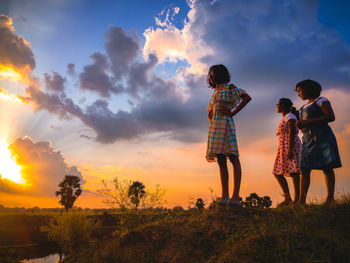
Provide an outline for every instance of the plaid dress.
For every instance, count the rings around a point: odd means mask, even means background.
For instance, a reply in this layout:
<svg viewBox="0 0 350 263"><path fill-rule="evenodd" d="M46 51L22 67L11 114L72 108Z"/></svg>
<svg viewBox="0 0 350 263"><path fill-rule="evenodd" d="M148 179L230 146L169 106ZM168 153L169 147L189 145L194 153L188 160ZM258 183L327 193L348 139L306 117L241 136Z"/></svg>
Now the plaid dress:
<svg viewBox="0 0 350 263"><path fill-rule="evenodd" d="M217 154L221 154L228 155L232 154L238 156L238 148L236 136L236 131L233 118L225 115L219 112L220 108L224 106L232 110L240 103L241 99L240 95L243 93L247 93L244 90L236 88L230 88L228 83L224 85L217 87L214 92L208 105L207 110L208 112L212 111L213 116L210 122L209 128L207 148L206 158L208 162L212 162L217 161Z"/></svg>

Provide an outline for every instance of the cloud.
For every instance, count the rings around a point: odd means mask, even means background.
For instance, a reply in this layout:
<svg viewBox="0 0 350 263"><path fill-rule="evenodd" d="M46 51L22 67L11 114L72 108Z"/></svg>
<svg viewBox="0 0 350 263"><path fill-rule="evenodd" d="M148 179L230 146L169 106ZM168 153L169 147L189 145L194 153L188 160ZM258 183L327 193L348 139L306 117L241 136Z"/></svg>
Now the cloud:
<svg viewBox="0 0 350 263"><path fill-rule="evenodd" d="M70 76L74 76L75 74L75 65L74 63L71 63L67 64L67 74Z"/></svg>
<svg viewBox="0 0 350 263"><path fill-rule="evenodd" d="M65 175L69 174L77 176L81 179L81 186L86 182L77 167L68 165L59 151L55 151L49 142L33 142L31 138L27 137L25 138L19 138L9 145L9 148L16 157L17 164L23 167L22 169L22 173L27 183L32 185L24 188L23 188L6 180L1 180L2 188L2 192L16 193L20 193L28 195L49 196L54 196L58 188L58 184L62 181Z"/></svg>
<svg viewBox="0 0 350 263"><path fill-rule="evenodd" d="M92 64L85 66L82 73L80 73L80 88L84 90L88 90L93 91L99 93L103 97L110 97L112 93L118 93L123 90L122 86L117 86L114 79L108 75L110 68L107 57L99 52L95 52L89 57L93 60Z"/></svg>
<svg viewBox="0 0 350 263"><path fill-rule="evenodd" d="M140 42L139 38L135 35L128 35L125 30L119 27L111 26L109 28L109 32L105 34L105 44L104 46L109 58L110 58L113 72L116 79L119 80L123 77L124 74L128 72L130 63L133 62L140 50L139 42Z"/></svg>
<svg viewBox="0 0 350 263"><path fill-rule="evenodd" d="M51 113L57 114L60 118L65 119L69 119L73 116L80 116L81 110L79 106L75 105L73 101L66 96L64 92L51 94L44 92L38 87L34 85L30 85L32 86L27 87L25 96L17 95L23 102L27 103L31 103L35 111L42 110L46 110Z"/></svg>
<svg viewBox="0 0 350 263"><path fill-rule="evenodd" d="M64 90L64 84L66 80L66 79L62 77L59 73L53 71L51 76L47 73L44 74L44 80L46 87L47 90L60 92Z"/></svg>
<svg viewBox="0 0 350 263"><path fill-rule="evenodd" d="M134 97L138 97L139 92L140 92L139 88L142 87L146 87L152 85L152 81L149 81L149 77L148 76L150 72L154 69L158 62L158 58L153 54L150 54L147 62L144 63L140 62L136 62L131 65L129 74L128 75L128 90L127 88L128 93L134 96ZM142 93L145 90L141 90Z"/></svg>
<svg viewBox="0 0 350 263"><path fill-rule="evenodd" d="M20 36L19 36L14 33L14 29L12 25L12 18L5 15L0 15L0 64L4 66L8 66L13 68L21 73L26 75L34 69L35 65L35 60L29 43Z"/></svg>
<svg viewBox="0 0 350 263"><path fill-rule="evenodd" d="M274 106L279 97L297 98L294 91L295 83L303 79L311 78L320 82L325 87L335 87L345 90L349 89L350 77L349 71L350 55L350 46L340 38L336 31L318 22L318 1L309 1L279 2L267 0L252 3L243 0L233 1L226 0L214 1L197 0L189 2L190 9L183 27L175 27L168 18L163 21L157 20L158 28L148 28L144 34L146 40L144 48L144 55L151 51L159 57L160 62L186 59L191 66L183 69L187 73L195 73L199 76L203 76L211 65L221 63L227 66L231 74L231 81L248 92L253 98L252 102L237 116L239 120L239 128L243 133L244 140L265 136L270 132L271 119L275 117ZM259 133L250 132L259 126ZM197 92L192 92L191 96L199 96ZM202 102L198 107L204 107ZM202 87L206 84L202 82Z"/></svg>
<svg viewBox="0 0 350 263"><path fill-rule="evenodd" d="M227 65L234 77L243 83L256 86L261 85L261 83L273 85L275 90L280 89L278 85L293 84L299 80L309 77L324 83L348 85L350 76L343 68L349 67L350 59L350 47L340 38L336 31L321 24L317 20L319 3L315 0L311 1L279 2L267 0L258 2L253 5L243 0L233 2L226 0L212 2L206 1L194 1L192 8L193 13L188 25L190 32L194 32L194 36L200 38L206 46L215 47L215 53L200 59L208 64L215 64L219 61Z"/></svg>
<svg viewBox="0 0 350 263"><path fill-rule="evenodd" d="M318 80L324 85L347 90L350 76L344 69L349 68L350 48L333 30L317 22L318 1L299 1L287 3L264 0L253 5L243 0L233 1L206 1L198 0L189 2L190 10L182 28L174 26L173 19L180 11L176 8L167 12L164 20L157 18L156 22L157 28L148 28L144 33L146 40L143 48L137 35L118 27L110 26L105 36L104 52L95 52L90 56L92 63L85 66L80 74L80 88L91 91L102 97L83 107L78 105L68 97L63 89L55 93L51 93L49 88L45 91L34 85L28 87L22 100L33 103L35 110L46 110L63 118L77 117L87 126L96 132L96 141L103 143L113 143L118 140L133 139L147 134L160 132L169 138L189 142L205 141L207 131L206 106L210 98L211 91L207 89L205 81L206 71L210 65L220 63L227 65L232 77L232 82L247 90L254 100L236 118L241 138L246 143L272 134L275 116L274 105L280 97L296 98L294 87L295 83L308 77ZM175 76L165 80L157 72L157 65L185 59L189 66L178 67ZM121 95L128 100L131 108L114 111L110 109L120 106L107 99ZM253 132L258 126L259 132Z"/></svg>
<svg viewBox="0 0 350 263"><path fill-rule="evenodd" d="M158 28L154 29L153 27L147 28L143 34L146 40L143 49L144 58L153 52L159 59L160 63L167 62L176 62L179 60L185 60L191 65L186 71L193 73L200 74L204 74L207 67L201 60L201 58L214 53L213 49L208 45L204 44L200 37L197 36L194 31L191 31L191 21L185 22L182 29L177 28L172 22L173 18L179 13L179 8L174 8L168 10L163 21L158 17L155 18ZM189 11L188 18L191 19L193 10ZM191 2L189 6L192 6ZM163 11L161 15L165 12Z"/></svg>

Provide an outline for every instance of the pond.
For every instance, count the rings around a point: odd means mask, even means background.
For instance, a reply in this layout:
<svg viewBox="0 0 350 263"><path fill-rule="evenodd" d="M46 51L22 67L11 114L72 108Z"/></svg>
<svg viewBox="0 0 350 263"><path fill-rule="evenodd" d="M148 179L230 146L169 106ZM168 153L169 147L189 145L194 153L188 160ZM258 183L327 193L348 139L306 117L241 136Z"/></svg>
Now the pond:
<svg viewBox="0 0 350 263"><path fill-rule="evenodd" d="M29 259L21 261L24 263L58 263L60 259L60 258L59 254L50 254L52 255L45 256L45 257Z"/></svg>

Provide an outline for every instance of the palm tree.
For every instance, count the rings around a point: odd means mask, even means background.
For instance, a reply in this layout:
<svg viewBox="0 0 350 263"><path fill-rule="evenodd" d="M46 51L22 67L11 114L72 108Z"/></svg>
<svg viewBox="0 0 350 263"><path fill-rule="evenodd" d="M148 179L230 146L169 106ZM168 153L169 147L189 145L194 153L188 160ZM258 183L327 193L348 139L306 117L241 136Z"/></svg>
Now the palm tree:
<svg viewBox="0 0 350 263"><path fill-rule="evenodd" d="M137 209L141 199L143 198L146 192L145 193L145 188L144 184L138 181L134 181L130 186L128 192L128 196L133 204L134 204L136 209Z"/></svg>
<svg viewBox="0 0 350 263"><path fill-rule="evenodd" d="M61 196L61 200L59 201L65 208L68 213L68 209L72 208L75 201L82 192L82 190L80 186L80 179L78 176L70 175L66 175L64 179L59 185L60 190L56 192L56 196Z"/></svg>

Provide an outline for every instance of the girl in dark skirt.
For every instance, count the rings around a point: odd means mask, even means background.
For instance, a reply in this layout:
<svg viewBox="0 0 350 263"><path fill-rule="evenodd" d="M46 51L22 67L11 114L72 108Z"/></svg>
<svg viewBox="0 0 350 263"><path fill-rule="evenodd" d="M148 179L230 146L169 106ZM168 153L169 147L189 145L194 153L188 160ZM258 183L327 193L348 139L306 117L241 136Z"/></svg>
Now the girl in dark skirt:
<svg viewBox="0 0 350 263"><path fill-rule="evenodd" d="M320 97L320 95L322 88L320 84L315 81L309 79L299 82L296 86L296 90L302 100L307 100L307 104L301 107L300 112L300 119L296 124L298 128L302 130L303 135L302 140L302 146L300 158L301 182L300 197L297 204L305 204L308 190L310 183L310 176L311 170L323 170L325 177L325 181L327 189L327 197L326 202L334 202L334 197L335 179L334 168L341 167L341 162L338 150L336 139L328 123L335 120L335 116L330 103L325 97Z"/></svg>

